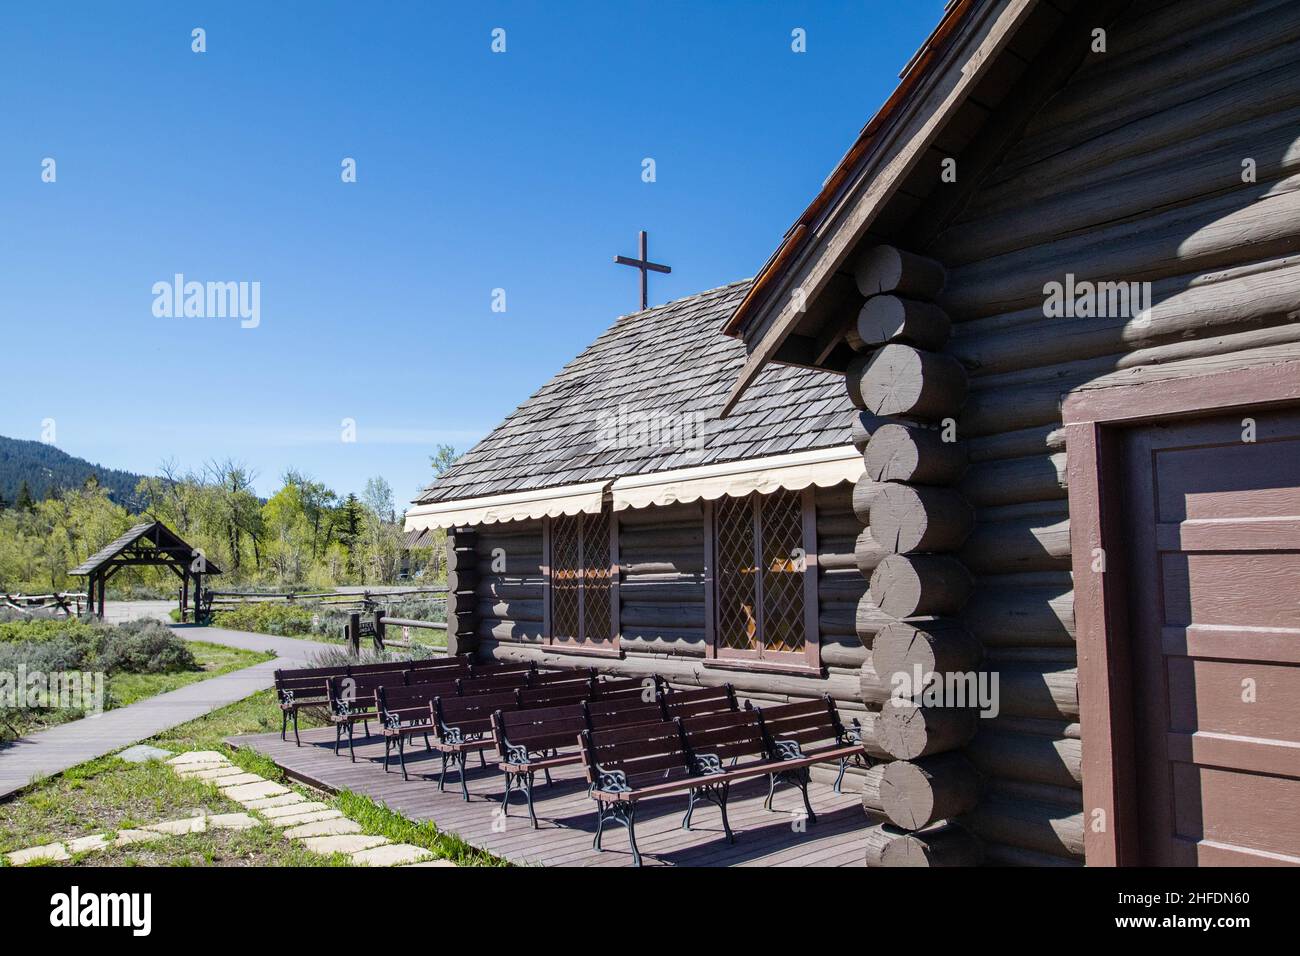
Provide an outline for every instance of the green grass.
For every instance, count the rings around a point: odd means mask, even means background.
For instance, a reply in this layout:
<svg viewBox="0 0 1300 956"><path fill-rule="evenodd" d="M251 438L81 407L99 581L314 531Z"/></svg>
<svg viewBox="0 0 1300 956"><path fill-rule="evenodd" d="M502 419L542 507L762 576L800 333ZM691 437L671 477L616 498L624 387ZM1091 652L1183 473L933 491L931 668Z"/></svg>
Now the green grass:
<svg viewBox="0 0 1300 956"><path fill-rule="evenodd" d="M161 763L132 764L110 757L90 761L40 783L0 806L0 852L185 817L200 810L210 813L238 812L243 809L204 781L182 779ZM148 743L172 751L217 750L243 769L335 806L370 833L419 846L463 866L494 866L506 864L427 823L414 822L367 797L355 793L321 794L288 779L271 760L250 750L231 748L223 742L227 736L280 731L280 712L271 690L263 691L156 736ZM348 864L344 856L322 857L279 837L276 830L265 826L242 831L210 831L80 855L60 865L183 866L199 865L295 867ZM303 728L321 725L309 712L303 712L299 721Z"/></svg>
<svg viewBox="0 0 1300 956"><path fill-rule="evenodd" d="M202 813L241 813L243 808L200 780L183 779L162 763L131 764L112 756L84 763L0 806L0 853L104 832L109 833ZM238 865L283 866L333 865L344 861L340 858L318 856L283 838L275 828L265 825L241 831L214 830L177 837L165 835L158 840L78 855L68 861L52 865L155 865Z"/></svg>
<svg viewBox="0 0 1300 956"><path fill-rule="evenodd" d="M109 673L105 681L105 710L114 710L186 686L273 659L273 654L195 641L186 642L193 654L198 669L159 673ZM0 740L12 739L82 718L83 712L76 710L45 710L41 711L10 711L0 733Z"/></svg>
<svg viewBox="0 0 1300 956"><path fill-rule="evenodd" d="M193 683L219 676L273 659L273 654L195 641L187 641L200 670L155 674L131 674L123 673L109 676L106 686L110 695L110 709L129 705L143 699L175 690Z"/></svg>
<svg viewBox="0 0 1300 956"><path fill-rule="evenodd" d="M449 859L461 866L504 865L501 861L438 829L435 824L413 822L366 796L345 791L333 796L312 790L288 778L275 763L263 755L247 749L229 747L222 741L229 736L280 731L280 711L269 689L160 735L153 741L157 746L176 751L189 749L216 750L227 754L233 763L248 771L335 806L348 817L357 821L367 832L428 849L440 858ZM308 712L300 712L300 729L323 725Z"/></svg>

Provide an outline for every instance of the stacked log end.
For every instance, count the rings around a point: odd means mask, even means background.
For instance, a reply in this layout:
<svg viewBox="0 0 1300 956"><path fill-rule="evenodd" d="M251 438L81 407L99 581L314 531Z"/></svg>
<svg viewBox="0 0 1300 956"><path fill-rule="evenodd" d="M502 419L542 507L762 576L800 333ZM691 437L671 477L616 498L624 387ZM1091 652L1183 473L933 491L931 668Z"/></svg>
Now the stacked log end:
<svg viewBox="0 0 1300 956"><path fill-rule="evenodd" d="M453 529L447 536L447 652L449 656L474 653L478 647L477 597L475 591L478 580L476 545L477 534L473 529Z"/></svg>
<svg viewBox="0 0 1300 956"><path fill-rule="evenodd" d="M975 734L976 711L925 693L949 674L971 674L981 663L982 651L977 640L955 620L973 590L972 577L957 555L974 528L974 513L958 487L966 471L967 456L953 426L966 398L966 374L960 363L942 352L951 330L950 318L935 301L943 287L944 271L940 263L894 247L878 246L860 256L854 275L865 301L844 338L857 352L846 373L847 393L860 412L853 436L867 467L853 494L853 512L866 527L857 540L856 564L870 583L859 616L859 636L870 651L861 671L862 700L875 713L874 742L889 762L874 767L863 792L864 809L878 824L869 828L866 851L868 866L974 865L981 859L978 841L953 821L975 809L980 795L976 767L960 752Z"/></svg>

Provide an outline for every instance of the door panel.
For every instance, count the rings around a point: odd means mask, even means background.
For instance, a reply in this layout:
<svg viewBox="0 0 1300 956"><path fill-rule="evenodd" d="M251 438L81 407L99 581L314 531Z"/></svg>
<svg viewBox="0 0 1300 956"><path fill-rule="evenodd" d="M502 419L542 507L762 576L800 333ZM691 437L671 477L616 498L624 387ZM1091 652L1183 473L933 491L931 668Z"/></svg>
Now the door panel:
<svg viewBox="0 0 1300 956"><path fill-rule="evenodd" d="M1254 442L1243 441L1242 416L1134 428L1125 434L1126 523L1132 534L1129 567L1140 844L1143 863L1164 865L1300 863L1300 415L1291 412L1254 415Z"/></svg>

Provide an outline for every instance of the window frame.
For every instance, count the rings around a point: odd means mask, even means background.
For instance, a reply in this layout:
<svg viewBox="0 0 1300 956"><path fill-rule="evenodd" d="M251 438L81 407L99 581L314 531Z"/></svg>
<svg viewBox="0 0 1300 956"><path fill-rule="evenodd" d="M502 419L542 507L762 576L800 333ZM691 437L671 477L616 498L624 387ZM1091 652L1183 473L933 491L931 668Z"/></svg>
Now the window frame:
<svg viewBox="0 0 1300 956"><path fill-rule="evenodd" d="M578 583L578 610L579 634L573 637L557 636L553 629L553 577L554 565L553 542L553 524L558 518L547 516L542 520L543 584L543 642L549 651L590 656L622 657L620 625L621 621L619 591L620 568L617 515L608 501L602 505L602 511L608 511L608 528L610 624L610 638L588 639L585 634L587 624L585 610L588 570L585 547L588 513L583 512L562 518L579 520L579 551L582 556L582 574Z"/></svg>
<svg viewBox="0 0 1300 956"><path fill-rule="evenodd" d="M815 485L799 491L803 547L805 554L803 589L804 601L803 615L804 643L802 651L772 651L764 647L753 649L738 649L719 646L717 551L717 510L713 501L705 501L703 511L705 558L705 666L725 669L821 675L819 619ZM770 496L754 492L747 496L754 499L754 531L755 565L761 568L763 547L761 503ZM759 623L759 642L763 642L762 574L756 578L756 610Z"/></svg>

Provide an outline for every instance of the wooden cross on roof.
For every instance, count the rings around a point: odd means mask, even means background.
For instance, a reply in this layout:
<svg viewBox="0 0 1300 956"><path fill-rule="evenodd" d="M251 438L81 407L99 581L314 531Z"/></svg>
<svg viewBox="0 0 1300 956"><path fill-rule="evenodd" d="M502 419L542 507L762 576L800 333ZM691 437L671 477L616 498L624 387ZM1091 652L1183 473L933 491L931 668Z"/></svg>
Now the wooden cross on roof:
<svg viewBox="0 0 1300 956"><path fill-rule="evenodd" d="M640 310L648 309L648 285L647 278L649 270L665 274L671 272L671 267L648 261L648 251L647 232L643 230L639 232L639 258L632 258L619 255L614 257L615 263L637 267L640 271Z"/></svg>

